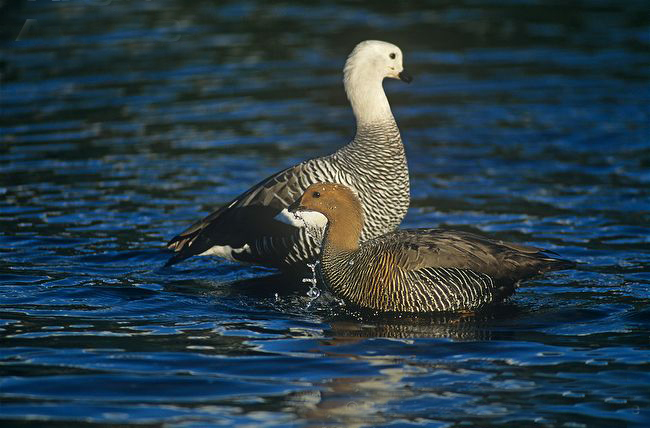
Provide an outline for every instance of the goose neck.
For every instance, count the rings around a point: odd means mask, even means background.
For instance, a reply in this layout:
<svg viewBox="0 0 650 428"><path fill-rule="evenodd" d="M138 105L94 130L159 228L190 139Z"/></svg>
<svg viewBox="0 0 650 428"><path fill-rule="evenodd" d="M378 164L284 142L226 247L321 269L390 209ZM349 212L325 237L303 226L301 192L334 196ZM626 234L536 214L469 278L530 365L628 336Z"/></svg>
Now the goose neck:
<svg viewBox="0 0 650 428"><path fill-rule="evenodd" d="M350 218L345 219L329 220L325 232L323 243L323 252L332 255L340 253L346 253L358 251L362 227L362 223Z"/></svg>
<svg viewBox="0 0 650 428"><path fill-rule="evenodd" d="M378 122L394 121L390 105L383 88L381 78L370 79L365 76L355 73L351 73L345 80L345 88L347 96L350 102L357 122L357 126L368 125Z"/></svg>

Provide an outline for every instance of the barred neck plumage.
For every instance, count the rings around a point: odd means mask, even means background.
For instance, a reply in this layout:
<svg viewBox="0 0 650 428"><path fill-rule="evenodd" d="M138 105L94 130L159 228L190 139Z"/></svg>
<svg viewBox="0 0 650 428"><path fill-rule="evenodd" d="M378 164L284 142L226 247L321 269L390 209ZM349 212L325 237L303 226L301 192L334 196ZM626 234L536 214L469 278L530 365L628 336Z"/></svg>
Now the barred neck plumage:
<svg viewBox="0 0 650 428"><path fill-rule="evenodd" d="M348 287L355 287L357 278L353 278L355 271L353 267L354 256L359 250L354 250L342 251L327 245L327 241L323 241L321 251L321 257L319 270L323 280L334 292L349 299L349 292Z"/></svg>
<svg viewBox="0 0 650 428"><path fill-rule="evenodd" d="M353 141L330 156L328 162L339 170L355 174L348 180L346 175L336 175L333 181L346 184L356 189L361 200L366 222L362 235L363 241L393 230L401 221L408 210L410 190L407 160L399 131L393 119L359 127Z"/></svg>
<svg viewBox="0 0 650 428"><path fill-rule="evenodd" d="M355 210L348 209L347 213L339 211L338 215L344 214L343 218L336 219L330 218L325 230L321 248L321 264L320 271L325 281L332 289L336 293L346 298L351 298L350 294L359 291L359 283L364 284L359 279L358 274L363 271L358 266L354 266L356 260L360 258L360 249L359 245L361 230L363 226L363 217L359 209Z"/></svg>
<svg viewBox="0 0 650 428"><path fill-rule="evenodd" d="M370 161L378 161L383 165L387 163L405 163L405 154L400 132L394 120L391 115L391 118L366 124L357 124L357 129L354 139L347 145L341 148L334 156L356 163L364 164Z"/></svg>

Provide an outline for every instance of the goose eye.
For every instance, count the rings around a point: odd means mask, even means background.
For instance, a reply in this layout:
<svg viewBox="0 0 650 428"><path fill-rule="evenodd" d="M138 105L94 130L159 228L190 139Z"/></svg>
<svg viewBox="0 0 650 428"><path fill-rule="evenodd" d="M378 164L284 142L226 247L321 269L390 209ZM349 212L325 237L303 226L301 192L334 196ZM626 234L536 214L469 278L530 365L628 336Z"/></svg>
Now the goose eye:
<svg viewBox="0 0 650 428"><path fill-rule="evenodd" d="M389 56L391 59L395 59L396 58L396 54L394 53L390 53Z"/></svg>
<svg viewBox="0 0 650 428"><path fill-rule="evenodd" d="M312 194L312 197L315 198L319 198L321 196L319 192L318 191L314 191Z"/></svg>

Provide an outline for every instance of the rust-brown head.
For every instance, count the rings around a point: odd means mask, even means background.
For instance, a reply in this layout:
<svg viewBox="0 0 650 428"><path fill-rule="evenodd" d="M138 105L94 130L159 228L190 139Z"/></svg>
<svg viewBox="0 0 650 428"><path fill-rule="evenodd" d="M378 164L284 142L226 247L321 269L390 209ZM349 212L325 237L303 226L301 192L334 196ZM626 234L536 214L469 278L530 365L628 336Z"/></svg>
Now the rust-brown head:
<svg viewBox="0 0 650 428"><path fill-rule="evenodd" d="M328 227L328 234L326 238L332 245L346 249L357 249L364 221L362 207L358 197L349 187L340 184L328 183L317 183L308 187L300 198L288 207L289 212L295 213L315 211L327 217Z"/></svg>

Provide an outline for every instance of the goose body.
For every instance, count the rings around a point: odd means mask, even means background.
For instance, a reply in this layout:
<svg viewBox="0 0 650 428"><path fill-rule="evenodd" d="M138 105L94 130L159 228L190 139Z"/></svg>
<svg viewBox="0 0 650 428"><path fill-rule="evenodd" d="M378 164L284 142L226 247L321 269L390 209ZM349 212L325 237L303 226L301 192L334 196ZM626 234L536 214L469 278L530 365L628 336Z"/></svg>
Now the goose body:
<svg viewBox="0 0 650 428"><path fill-rule="evenodd" d="M361 233L362 240L370 239L395 229L401 222L408 208L410 195L407 163L400 134L382 86L383 79L387 77L410 82L410 78L403 70L401 50L396 46L382 41L366 41L357 45L346 61L344 72L344 86L356 119L356 135L350 143L328 156L308 160L270 176L208 216L200 220L172 239L166 246L177 253L166 263L170 265L194 255L215 255L237 261L274 267L289 271L303 269L306 263L315 259L320 251L320 243L305 231L304 225L287 212L287 208L310 184L326 181L345 183L361 195L361 205L367 222ZM364 195L380 195L380 198L369 198Z"/></svg>
<svg viewBox="0 0 650 428"><path fill-rule="evenodd" d="M326 285L337 295L353 305L377 311L400 312L426 312L472 310L503 299L514 292L518 282L549 270L569 268L573 263L550 257L540 249L496 240L465 232L435 229L414 229L393 231L362 243L359 232L363 226L363 214L358 197L346 185L322 183L310 186L301 197L289 209L301 216L303 212L317 211L328 219L320 257L319 273Z"/></svg>

